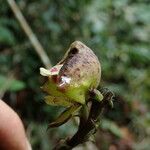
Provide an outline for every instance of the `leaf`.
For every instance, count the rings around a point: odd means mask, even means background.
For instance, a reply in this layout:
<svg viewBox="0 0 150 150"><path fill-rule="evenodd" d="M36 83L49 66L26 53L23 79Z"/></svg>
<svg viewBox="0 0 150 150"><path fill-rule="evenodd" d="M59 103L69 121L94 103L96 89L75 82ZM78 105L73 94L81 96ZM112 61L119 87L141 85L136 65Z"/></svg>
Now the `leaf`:
<svg viewBox="0 0 150 150"><path fill-rule="evenodd" d="M101 127L106 130L108 130L116 136L118 137L122 137L122 134L120 128L113 122L109 120L103 120L101 124Z"/></svg>
<svg viewBox="0 0 150 150"><path fill-rule="evenodd" d="M25 83L19 80L16 80L14 79L11 84L9 88L10 91L17 91L21 90L25 88Z"/></svg>
<svg viewBox="0 0 150 150"><path fill-rule="evenodd" d="M15 92L23 89L26 87L25 83L19 80L13 79L12 77L12 79L5 77L1 75L0 76L0 89L3 90L3 89Z"/></svg>
<svg viewBox="0 0 150 150"><path fill-rule="evenodd" d="M7 28L3 26L0 26L0 43L11 45L13 45L15 42L15 38L11 31Z"/></svg>

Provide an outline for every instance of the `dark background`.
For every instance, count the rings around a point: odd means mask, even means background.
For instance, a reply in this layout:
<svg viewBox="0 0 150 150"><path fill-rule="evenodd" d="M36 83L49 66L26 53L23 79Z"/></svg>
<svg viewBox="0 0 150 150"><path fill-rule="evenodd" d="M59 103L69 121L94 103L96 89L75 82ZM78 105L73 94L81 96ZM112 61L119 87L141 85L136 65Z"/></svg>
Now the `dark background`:
<svg viewBox="0 0 150 150"><path fill-rule="evenodd" d="M88 143L80 148L86 150L90 149L113 150L149 150L150 141L150 77L150 13L150 4L148 0L60 0L16 0L23 14L45 50L53 65L54 65L60 60L71 43L76 40L82 41L94 51L99 58L102 66L102 76L101 87L107 87L115 93L114 108L105 113L99 129L96 135L96 144ZM67 124L55 129L46 132L47 124L55 118L60 111L60 108L48 106L43 100L43 94L40 89L44 79L39 75L39 67L44 66L32 45L15 17L6 1L0 0L0 97L13 108L20 116L24 123L27 134L34 150L49 150L57 143L60 138L64 138L69 135L70 136L75 132L76 128L75 122L71 121Z"/></svg>

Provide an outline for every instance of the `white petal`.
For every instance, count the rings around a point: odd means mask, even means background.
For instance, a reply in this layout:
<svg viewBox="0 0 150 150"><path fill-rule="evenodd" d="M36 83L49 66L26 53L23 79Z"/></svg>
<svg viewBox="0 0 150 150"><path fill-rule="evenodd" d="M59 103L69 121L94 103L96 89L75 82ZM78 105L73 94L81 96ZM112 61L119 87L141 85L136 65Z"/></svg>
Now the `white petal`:
<svg viewBox="0 0 150 150"><path fill-rule="evenodd" d="M60 70L63 65L57 65L53 67L49 70L41 67L40 70L40 74L43 76L47 76L58 75Z"/></svg>
<svg viewBox="0 0 150 150"><path fill-rule="evenodd" d="M46 69L41 67L40 70L40 74L43 76L50 76L51 74L51 72L50 71Z"/></svg>

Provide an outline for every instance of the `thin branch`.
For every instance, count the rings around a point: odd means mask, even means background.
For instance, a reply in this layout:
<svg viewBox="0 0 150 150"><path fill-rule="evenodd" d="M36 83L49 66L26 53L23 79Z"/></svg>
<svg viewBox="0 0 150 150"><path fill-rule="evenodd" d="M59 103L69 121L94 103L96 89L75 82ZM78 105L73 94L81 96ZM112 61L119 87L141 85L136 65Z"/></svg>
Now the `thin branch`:
<svg viewBox="0 0 150 150"><path fill-rule="evenodd" d="M44 50L44 49L35 35L29 25L21 12L19 8L14 0L7 0L8 3L10 7L15 15L24 31L28 37L31 43L35 49L35 50L39 56L41 60L45 66L46 68L50 68L51 67L51 63L50 60Z"/></svg>

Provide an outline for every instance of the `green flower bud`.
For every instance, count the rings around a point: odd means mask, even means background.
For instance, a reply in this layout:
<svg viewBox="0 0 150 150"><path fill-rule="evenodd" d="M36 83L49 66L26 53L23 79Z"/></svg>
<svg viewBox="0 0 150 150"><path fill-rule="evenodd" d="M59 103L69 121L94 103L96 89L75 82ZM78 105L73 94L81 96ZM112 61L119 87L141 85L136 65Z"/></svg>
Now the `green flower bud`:
<svg viewBox="0 0 150 150"><path fill-rule="evenodd" d="M97 57L93 52L92 50L82 43L78 41L76 41L71 44L63 59L55 66L49 70L43 69L45 68L40 68L40 74L44 76L47 76L47 80L43 87L42 86L43 91L47 92L48 96L45 97L46 103L53 105L67 106L68 107L80 106L86 103L86 100L89 95L89 91L96 89L99 84L101 75L101 67L99 61Z"/></svg>

